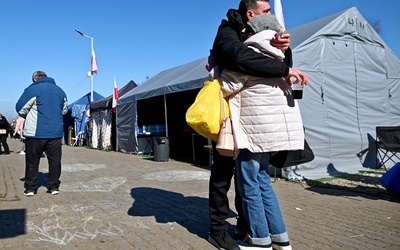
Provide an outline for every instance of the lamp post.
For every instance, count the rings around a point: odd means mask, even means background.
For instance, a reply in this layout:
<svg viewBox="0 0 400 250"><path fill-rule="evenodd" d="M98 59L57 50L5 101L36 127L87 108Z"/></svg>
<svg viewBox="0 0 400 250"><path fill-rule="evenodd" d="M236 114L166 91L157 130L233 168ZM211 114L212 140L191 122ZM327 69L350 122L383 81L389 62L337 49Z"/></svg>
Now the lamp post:
<svg viewBox="0 0 400 250"><path fill-rule="evenodd" d="M90 77L90 101L93 102L93 73L91 68L88 74ZM94 50L94 45L93 47L94 42L94 38L86 35L80 31L79 30L75 30L76 32L82 36L91 40L91 56L93 56L92 54ZM91 59L94 60L94 58Z"/></svg>

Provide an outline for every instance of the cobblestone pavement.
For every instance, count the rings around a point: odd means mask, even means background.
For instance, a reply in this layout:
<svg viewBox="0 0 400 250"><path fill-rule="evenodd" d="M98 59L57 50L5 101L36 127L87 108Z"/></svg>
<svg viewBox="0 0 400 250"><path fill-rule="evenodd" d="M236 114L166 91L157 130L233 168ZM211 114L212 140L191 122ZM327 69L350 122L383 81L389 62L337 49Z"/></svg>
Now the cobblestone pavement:
<svg viewBox="0 0 400 250"><path fill-rule="evenodd" d="M33 198L23 196L24 156L17 154L20 148L20 141L8 140L12 153L8 155L0 155L0 249L208 249L216 249L206 241L209 226L208 213L208 185L209 169L186 163L173 161L163 162L156 162L144 156L132 155L75 147L63 146L63 172L61 178L60 194L53 196L46 193L47 169L47 159L42 157L39 178L39 190ZM400 249L400 202L383 195L369 194L340 189L305 185L278 179L273 185L279 198L291 240L294 249ZM234 232L235 214L233 203L233 194L231 190L229 194L232 211L230 233Z"/></svg>

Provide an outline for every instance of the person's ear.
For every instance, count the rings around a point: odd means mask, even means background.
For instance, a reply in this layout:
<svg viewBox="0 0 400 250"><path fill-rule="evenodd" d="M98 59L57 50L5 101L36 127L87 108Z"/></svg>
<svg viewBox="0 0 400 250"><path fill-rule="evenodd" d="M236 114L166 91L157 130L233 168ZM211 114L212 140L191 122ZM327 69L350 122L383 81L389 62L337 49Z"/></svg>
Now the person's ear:
<svg viewBox="0 0 400 250"><path fill-rule="evenodd" d="M254 15L254 14L252 10L248 10L246 13L246 16L249 21Z"/></svg>

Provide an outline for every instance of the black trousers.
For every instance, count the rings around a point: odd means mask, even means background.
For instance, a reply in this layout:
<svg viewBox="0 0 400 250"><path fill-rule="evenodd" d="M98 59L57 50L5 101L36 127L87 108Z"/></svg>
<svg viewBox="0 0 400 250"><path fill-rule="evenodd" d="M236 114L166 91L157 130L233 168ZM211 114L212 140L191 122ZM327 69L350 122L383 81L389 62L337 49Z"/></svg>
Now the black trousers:
<svg viewBox="0 0 400 250"><path fill-rule="evenodd" d="M235 175L235 161L230 157L224 157L219 154L215 147L215 143L213 141L213 164L211 167L211 172L209 184L209 205L210 227L210 232L219 231L228 231L228 226L227 219L229 216L229 201L227 195L230 188L232 179ZM236 225L239 229L244 231L247 230L247 224L244 219L242 205L242 199L237 189L237 185L235 185L235 207L238 214L238 220ZM235 182L236 184L236 178L234 178Z"/></svg>
<svg viewBox="0 0 400 250"><path fill-rule="evenodd" d="M0 140L2 147L3 145L4 151L5 153L9 153L10 151L9 152L9 147L7 143L7 138L8 134L1 134L0 136ZM0 149L1 151L1 147Z"/></svg>
<svg viewBox="0 0 400 250"><path fill-rule="evenodd" d="M25 160L26 165L25 172L25 180L24 187L29 190L36 190L37 188L39 165L43 152L45 152L48 161L49 169L49 180L47 186L48 189L54 188L58 188L60 184L61 168L61 161L62 151L61 138L51 139L45 139L27 138L25 142L25 153L26 151Z"/></svg>

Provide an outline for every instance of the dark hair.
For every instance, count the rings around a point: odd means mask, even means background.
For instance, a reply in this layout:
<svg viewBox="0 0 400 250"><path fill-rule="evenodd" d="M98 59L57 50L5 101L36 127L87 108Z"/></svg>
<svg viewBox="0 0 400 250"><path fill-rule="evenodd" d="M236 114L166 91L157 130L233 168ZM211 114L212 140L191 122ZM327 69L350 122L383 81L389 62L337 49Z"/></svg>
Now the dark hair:
<svg viewBox="0 0 400 250"><path fill-rule="evenodd" d="M32 76L32 81L35 82L40 78L45 77L47 77L46 73L42 71L35 71Z"/></svg>
<svg viewBox="0 0 400 250"><path fill-rule="evenodd" d="M241 15L244 22L246 22L248 21L247 14L246 14L249 9L256 8L257 4L258 1L269 2L269 0L241 0L239 4L238 10L240 14Z"/></svg>

